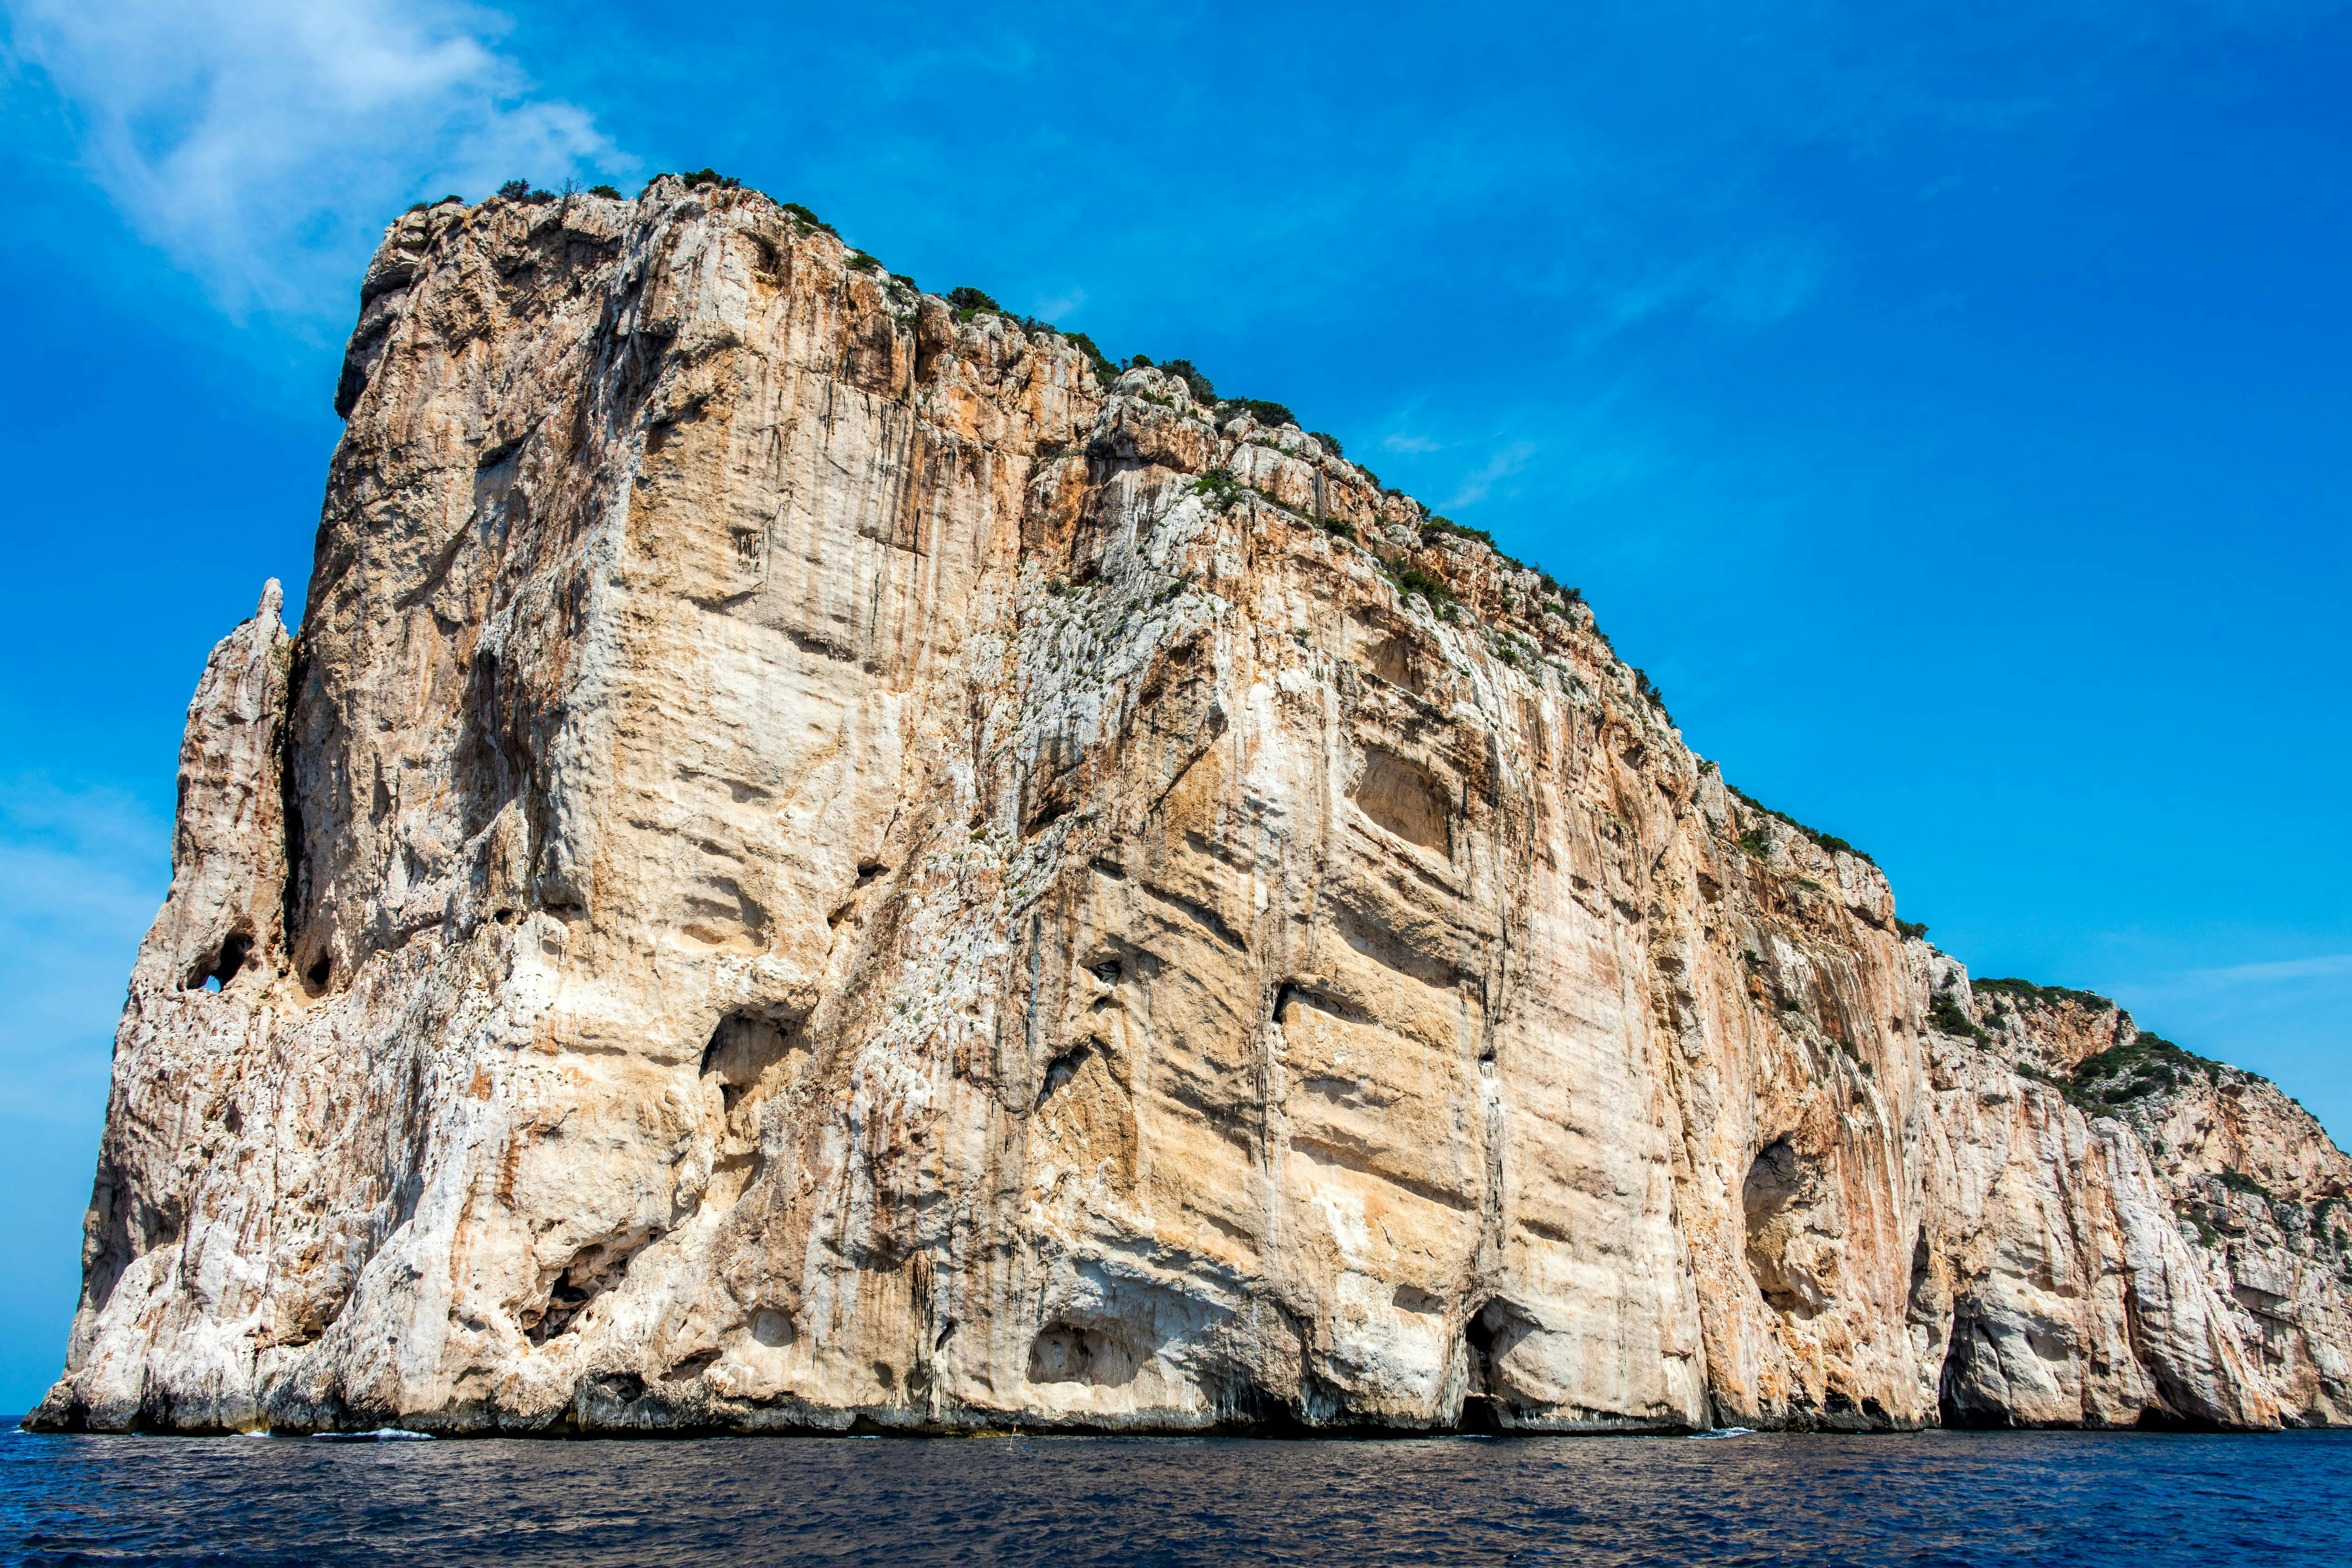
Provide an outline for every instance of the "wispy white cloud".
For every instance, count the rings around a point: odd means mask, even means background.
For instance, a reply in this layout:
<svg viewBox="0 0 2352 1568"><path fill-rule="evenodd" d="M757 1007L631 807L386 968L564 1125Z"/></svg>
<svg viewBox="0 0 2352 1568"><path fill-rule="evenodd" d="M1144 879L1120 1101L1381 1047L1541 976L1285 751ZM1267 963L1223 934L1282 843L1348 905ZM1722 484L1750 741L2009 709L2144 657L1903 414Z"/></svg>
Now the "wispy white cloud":
<svg viewBox="0 0 2352 1568"><path fill-rule="evenodd" d="M2189 991L2216 991L2352 976L2352 952L2184 971L2150 984L2159 987Z"/></svg>
<svg viewBox="0 0 2352 1568"><path fill-rule="evenodd" d="M1537 450L1534 443L1517 440L1493 454L1486 464L1465 478L1453 495L1441 504L1449 507L1467 507L1486 498L1498 482L1521 470Z"/></svg>
<svg viewBox="0 0 2352 1568"><path fill-rule="evenodd" d="M1077 287L1062 294L1040 300L1034 307L1034 313L1043 319L1055 320L1076 310L1085 303L1087 295L1083 287Z"/></svg>
<svg viewBox="0 0 2352 1568"><path fill-rule="evenodd" d="M2270 1076L2317 1114L2339 1141L2352 1141L2352 1058L2345 1019L2352 1015L2352 952L2210 967L2148 970L2100 986L2126 1006L2139 1022L2197 1051Z"/></svg>
<svg viewBox="0 0 2352 1568"><path fill-rule="evenodd" d="M224 309L332 319L351 309L353 276L386 220L411 199L455 190L475 197L510 176L553 183L572 175L631 167L583 108L542 94L499 45L510 25L499 14L443 0L0 0L7 7L18 62L37 67L72 113L87 169L138 234L196 276Z"/></svg>
<svg viewBox="0 0 2352 1568"><path fill-rule="evenodd" d="M1650 272L1611 291L1591 312L1580 340L1588 349L1614 335L1671 312L1686 312L1723 325L1753 328L1771 325L1801 312L1821 292L1827 269L1819 245L1776 237L1719 253L1710 253Z"/></svg>
<svg viewBox="0 0 2352 1568"><path fill-rule="evenodd" d="M2352 974L2352 952L2291 960L2245 965L2192 972L2195 977L2221 984L2263 983Z"/></svg>
<svg viewBox="0 0 2352 1568"><path fill-rule="evenodd" d="M94 1122L103 1102L113 1027L136 946L159 906L169 878L169 825L138 800L114 791L65 789L40 779L0 780L0 941L11 955L16 979L7 1009L0 1013L0 1103L13 1118L48 1123Z"/></svg>
<svg viewBox="0 0 2352 1568"><path fill-rule="evenodd" d="M1423 436L1402 433L1396 433L1383 436L1381 444L1388 451L1400 454L1423 454L1440 450L1443 443Z"/></svg>

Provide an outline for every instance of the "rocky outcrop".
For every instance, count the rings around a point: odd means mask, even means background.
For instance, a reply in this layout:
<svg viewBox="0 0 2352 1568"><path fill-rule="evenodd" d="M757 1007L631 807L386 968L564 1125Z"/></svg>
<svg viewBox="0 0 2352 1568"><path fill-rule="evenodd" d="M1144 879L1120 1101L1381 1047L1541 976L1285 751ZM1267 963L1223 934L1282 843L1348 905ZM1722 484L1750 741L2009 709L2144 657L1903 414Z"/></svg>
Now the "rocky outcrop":
<svg viewBox="0 0 2352 1568"><path fill-rule="evenodd" d="M919 294L808 219L751 193L659 179L640 198L445 204L402 218L370 268L303 626L289 648L272 594L215 654L190 713L172 894L130 981L69 1361L39 1425L195 1429L404 1425L444 1431L668 1428L1524 1428L2332 1422L2347 1406L2342 1154L2267 1084L2215 1067L2108 1095L2138 1032L2104 1003L1985 990L1904 926L1875 866L1728 790L1568 591L1434 518L1262 405L1209 404L1188 378L1109 366L1052 329Z"/></svg>

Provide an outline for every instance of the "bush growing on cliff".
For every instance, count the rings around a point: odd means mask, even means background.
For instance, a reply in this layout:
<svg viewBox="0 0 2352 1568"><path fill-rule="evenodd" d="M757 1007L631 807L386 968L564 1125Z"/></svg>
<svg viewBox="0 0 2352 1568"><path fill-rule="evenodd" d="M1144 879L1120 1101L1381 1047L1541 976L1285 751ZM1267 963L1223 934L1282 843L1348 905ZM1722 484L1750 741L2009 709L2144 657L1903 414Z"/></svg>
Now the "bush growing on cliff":
<svg viewBox="0 0 2352 1568"><path fill-rule="evenodd" d="M1115 379L1118 372L1117 367L1098 348L1089 335L1084 332L1070 332L1064 335L1086 354L1096 371L1098 380L1108 382Z"/></svg>
<svg viewBox="0 0 2352 1568"><path fill-rule="evenodd" d="M621 199L621 192L610 183L598 183L588 188L587 193L601 198L616 200Z"/></svg>
<svg viewBox="0 0 2352 1568"><path fill-rule="evenodd" d="M1776 810L1767 807L1737 788L1727 784L1729 792L1748 808L1784 823L1826 852L1849 853L1868 863L1875 863L1871 856L1838 836L1821 832Z"/></svg>
<svg viewBox="0 0 2352 1568"><path fill-rule="evenodd" d="M1433 611L1446 612L1458 602L1456 595L1444 580L1413 568L1391 569L1389 573L1400 594L1405 596L1419 594L1428 601Z"/></svg>
<svg viewBox="0 0 2352 1568"><path fill-rule="evenodd" d="M711 185L719 189L740 189L740 181L732 177L723 175L714 169L707 166L699 170L683 173L678 177L689 186ZM782 210L803 217L812 225L819 225L814 214L795 204L782 204Z"/></svg>
<svg viewBox="0 0 2352 1568"><path fill-rule="evenodd" d="M1661 716L1670 725L1673 721L1662 692L1643 669L1635 668L1633 672L1637 695L1656 708Z"/></svg>
<svg viewBox="0 0 2352 1568"><path fill-rule="evenodd" d="M2272 1197L2269 1191L2260 1181L2249 1175L2233 1169L2225 1169L2218 1176L2223 1186L2231 1191L2270 1201Z"/></svg>
<svg viewBox="0 0 2352 1568"><path fill-rule="evenodd" d="M1332 457L1344 457L1344 448L1337 436L1326 432L1317 431L1308 433ZM1366 475L1377 486L1377 477L1367 470Z"/></svg>
<svg viewBox="0 0 2352 1568"><path fill-rule="evenodd" d="M1988 1037L1960 1006L1955 991L1947 989L1936 992L1931 999L1927 1019L1935 1028L1944 1033L1982 1041Z"/></svg>
<svg viewBox="0 0 2352 1568"><path fill-rule="evenodd" d="M1254 493L1251 487L1243 483L1228 470L1219 469L1200 475L1191 487L1192 493L1209 497L1220 510L1243 495Z"/></svg>
<svg viewBox="0 0 2352 1568"><path fill-rule="evenodd" d="M1973 988L1979 993L1990 991L2008 996L2025 1002L2053 1006L2070 1001L2090 1011L2115 1010L2117 1006L2111 999L2084 990L2042 986L2016 977L1990 977L1973 980Z"/></svg>
<svg viewBox="0 0 2352 1568"><path fill-rule="evenodd" d="M848 269L863 273L874 273L881 270L881 265L875 257L862 252L851 255L845 263Z"/></svg>
<svg viewBox="0 0 2352 1568"><path fill-rule="evenodd" d="M798 203L779 204L781 209L793 218L796 234L804 235L811 232L823 232L836 238L840 237L838 231L833 225L817 216L812 210ZM734 188L735 182L729 180L721 183L723 188Z"/></svg>
<svg viewBox="0 0 2352 1568"><path fill-rule="evenodd" d="M983 290L967 286L961 286L950 290L945 298L958 322L968 322L980 313L1005 314L1000 304Z"/></svg>
<svg viewBox="0 0 2352 1568"><path fill-rule="evenodd" d="M1259 424L1272 428L1297 424L1297 421L1290 409L1277 402L1257 399L1234 399L1222 402L1217 406L1219 415L1229 418L1239 413L1245 413Z"/></svg>
<svg viewBox="0 0 2352 1568"><path fill-rule="evenodd" d="M2192 1053L2159 1036L2141 1032L2129 1044L2115 1046L2086 1058L2074 1070L2073 1082L2086 1102L2111 1106L2181 1088L2200 1075L2210 1082L2218 1082L2222 1063Z"/></svg>
<svg viewBox="0 0 2352 1568"><path fill-rule="evenodd" d="M1447 517L1433 513L1423 519L1420 528L1421 539L1425 546L1433 544L1444 537L1457 537L1493 548L1493 542L1490 533L1461 525Z"/></svg>
<svg viewBox="0 0 2352 1568"><path fill-rule="evenodd" d="M1185 382L1194 401L1204 405L1214 405L1218 401L1213 383L1189 360L1181 358L1162 361L1158 369Z"/></svg>
<svg viewBox="0 0 2352 1568"><path fill-rule="evenodd" d="M1927 923L1906 921L1898 917L1894 920L1895 929L1902 938L1913 940L1923 940L1927 937L1929 928Z"/></svg>

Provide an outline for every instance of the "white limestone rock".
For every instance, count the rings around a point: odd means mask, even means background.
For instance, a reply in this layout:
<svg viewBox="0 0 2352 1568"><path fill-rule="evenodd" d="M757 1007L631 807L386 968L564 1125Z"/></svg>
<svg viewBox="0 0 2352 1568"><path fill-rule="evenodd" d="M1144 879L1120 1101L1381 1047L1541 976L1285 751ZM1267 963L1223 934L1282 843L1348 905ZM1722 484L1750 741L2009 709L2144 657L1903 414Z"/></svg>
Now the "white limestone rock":
<svg viewBox="0 0 2352 1568"><path fill-rule="evenodd" d="M639 199L440 205L396 223L369 273L304 623L289 650L271 595L214 655L191 711L172 894L131 977L68 1364L36 1423L106 1429L990 1428L1914 1427L1943 1419L2253 1426L2340 1419L2347 1375L2340 1244L2309 1206L2342 1193L2346 1162L2311 1123L2225 1083L2162 1125L2084 1112L2026 1071L2063 1076L2074 1025L2047 1009L1990 1019L1956 964L1901 934L1877 868L1760 812L1694 757L1572 596L1478 544L1422 530L1422 511L1297 432L1215 418L1170 376L1134 371L1107 389L1072 342L914 294L762 195L662 179ZM2262 1171L2292 1225L2221 1178Z"/></svg>

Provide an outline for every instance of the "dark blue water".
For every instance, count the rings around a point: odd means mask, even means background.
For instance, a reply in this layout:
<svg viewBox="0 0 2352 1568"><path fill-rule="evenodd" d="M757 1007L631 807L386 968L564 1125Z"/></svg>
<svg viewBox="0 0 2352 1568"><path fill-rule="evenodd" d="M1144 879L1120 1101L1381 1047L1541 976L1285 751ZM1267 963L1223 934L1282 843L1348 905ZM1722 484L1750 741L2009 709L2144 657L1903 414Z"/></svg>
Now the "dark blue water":
<svg viewBox="0 0 2352 1568"><path fill-rule="evenodd" d="M1867 1437L1751 1436L1716 1439L1453 1438L1383 1443L1080 1438L326 1442L306 1439L32 1437L0 1435L0 1552L9 1563L1448 1563L2161 1564L2352 1563L2352 1433L2269 1437L1944 1433Z"/></svg>

